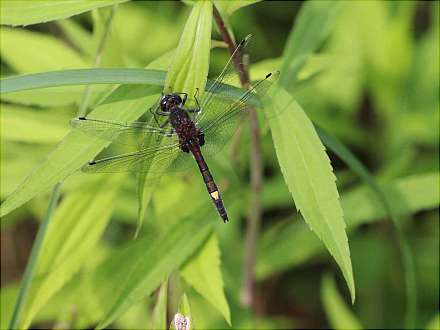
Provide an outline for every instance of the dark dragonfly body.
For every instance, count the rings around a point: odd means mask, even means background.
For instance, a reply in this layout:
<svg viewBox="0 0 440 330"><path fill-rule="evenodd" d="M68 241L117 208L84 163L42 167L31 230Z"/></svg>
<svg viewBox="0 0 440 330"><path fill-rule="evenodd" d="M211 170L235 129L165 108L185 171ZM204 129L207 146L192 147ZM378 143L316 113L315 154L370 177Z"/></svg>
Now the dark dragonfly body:
<svg viewBox="0 0 440 330"><path fill-rule="evenodd" d="M218 78L212 82L199 100L196 93L193 97L196 107L192 110L185 105L188 97L188 93L178 92L171 92L161 96L157 103L150 109L151 115L150 122L136 122L128 123L116 122L86 117L75 118L71 122L71 126L83 132L105 140L137 147L136 151L91 161L82 168L83 172L92 173L132 172L141 173L148 173L148 178L158 178L168 172L175 170L183 170L193 165L195 159L211 199L224 222L229 220L218 188L204 158L214 156L224 147L231 138L250 107L249 100L257 95L261 96L270 85L266 83L271 74L267 75L263 80L258 81L248 90L238 90L241 94L233 98L228 93L231 89L236 76L233 62L234 56L242 50L248 38L240 43L224 69Z"/></svg>
<svg viewBox="0 0 440 330"><path fill-rule="evenodd" d="M213 202L219 214L225 223L229 220L219 191L206 162L202 155L201 148L204 144L204 134L196 126L194 122L190 117L187 111L183 107L185 103L178 94L168 94L163 97L160 104L163 113L169 113L169 120L179 139L180 148L183 152L187 153L191 152L196 161L203 178L205 184Z"/></svg>

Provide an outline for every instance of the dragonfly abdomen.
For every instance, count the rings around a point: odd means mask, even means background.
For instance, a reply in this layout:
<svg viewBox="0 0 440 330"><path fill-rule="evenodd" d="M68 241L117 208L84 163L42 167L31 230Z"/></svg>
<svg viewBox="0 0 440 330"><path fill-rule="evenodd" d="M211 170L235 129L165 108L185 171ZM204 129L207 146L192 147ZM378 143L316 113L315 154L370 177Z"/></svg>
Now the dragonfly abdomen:
<svg viewBox="0 0 440 330"><path fill-rule="evenodd" d="M209 194L219 214L224 222L228 222L228 217L219 191L216 185L208 167L201 153L200 148L192 148L192 152L198 165Z"/></svg>

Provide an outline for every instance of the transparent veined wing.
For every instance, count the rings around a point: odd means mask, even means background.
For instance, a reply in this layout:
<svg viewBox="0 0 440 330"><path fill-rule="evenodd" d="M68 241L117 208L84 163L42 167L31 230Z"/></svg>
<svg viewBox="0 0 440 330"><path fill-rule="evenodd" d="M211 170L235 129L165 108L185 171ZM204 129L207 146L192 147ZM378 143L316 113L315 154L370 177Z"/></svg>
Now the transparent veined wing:
<svg viewBox="0 0 440 330"><path fill-rule="evenodd" d="M221 95L214 96L208 105L210 113L209 121L204 119L198 122L197 125L205 135L206 146L202 146L202 150L208 155L217 153L229 141L248 111L253 106L248 102L254 97L260 98L264 96L272 84L269 79L279 74L274 74L270 73L262 80L256 81L251 88L242 94L239 98L232 102L227 98Z"/></svg>
<svg viewBox="0 0 440 330"><path fill-rule="evenodd" d="M132 172L136 173L143 172L150 172L154 174L162 175L163 174L171 169L175 170L190 166L190 162L191 158L189 154L183 153L180 149L178 144L171 144L169 145L162 145L141 149L137 151L100 159L92 161L82 167L82 171L86 173L105 173L128 172Z"/></svg>
<svg viewBox="0 0 440 330"><path fill-rule="evenodd" d="M241 55L249 43L251 37L249 34L244 40L240 42L231 56L220 74L208 87L200 101L200 107L201 111L196 116L195 122L209 121L211 117L215 114L216 107L211 105L219 102L215 100L222 97L222 103L224 104L228 102L230 103L234 102L234 99L225 97L231 94L232 91L240 91L240 89L231 87L229 86L239 86L240 84L239 75L237 74L236 67L237 65L242 70L241 74L244 73L243 63L241 61ZM243 94L246 90L242 90Z"/></svg>
<svg viewBox="0 0 440 330"><path fill-rule="evenodd" d="M149 123L142 122L122 123L91 118L79 117L71 120L70 123L71 127L79 130L86 134L97 137L101 139L111 141L119 144L139 146L145 143L145 142L151 135L165 137L175 139L175 133L172 133L169 128L162 128L157 125L153 125Z"/></svg>

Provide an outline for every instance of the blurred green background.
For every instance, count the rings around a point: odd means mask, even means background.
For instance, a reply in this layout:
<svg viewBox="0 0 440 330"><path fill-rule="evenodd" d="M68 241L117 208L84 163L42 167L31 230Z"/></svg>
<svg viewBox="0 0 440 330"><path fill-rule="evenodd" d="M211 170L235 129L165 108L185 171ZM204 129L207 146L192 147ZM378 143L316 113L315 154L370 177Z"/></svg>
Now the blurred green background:
<svg viewBox="0 0 440 330"><path fill-rule="evenodd" d="M298 74L299 80L289 90L313 122L344 143L371 172L383 188L400 218L414 261L417 302L416 328L438 328L439 286L439 3L425 1L370 1L366 2L342 2L333 26L318 51L309 58ZM261 119L264 152L263 221L257 252L255 309L241 307L240 299L249 179L249 137L245 126L238 154L238 170L232 168L228 150L209 166L224 192L224 199L235 221L217 228L225 293L230 308L233 328L340 328L342 323L365 328L397 328L405 326L405 275L395 228L375 195L343 161L329 151L347 224L357 294L356 303L351 307L348 292L336 264L297 214L294 204L281 175L267 124ZM69 130L69 119L75 116L84 92L83 85L21 92L1 95L1 198L3 202L37 164L41 163ZM137 222L136 180L128 177L114 199L114 210L101 238L83 261L80 269L71 269L71 279L38 311L31 328L95 327L102 317L102 300L96 301L95 291L105 285L106 277L93 284L81 282L105 259L137 243L132 238ZM19 28L2 27L0 36L1 76L92 66L98 27L102 27L108 7L61 20ZM107 45L103 53L101 67L144 67L177 45L191 7L181 2L154 2L139 1L120 4L115 12ZM303 2L271 1L255 3L237 10L227 19L238 41L251 32L253 37L249 55L251 78L256 79L279 67L288 38L303 7ZM1 220L1 328L6 328L14 305L19 283L40 221L46 210L49 193L33 199ZM153 206L148 209L142 235L152 241L163 228L210 206L200 176L192 175L166 177L153 196ZM176 307L180 292L187 292L196 328L229 328L220 313L176 273L170 278L169 313ZM113 324L113 328L147 328L155 300L154 294L133 307ZM109 181L108 177L76 174L67 179L62 189L62 200L84 192L84 188ZM210 69L212 77L221 70L229 54L222 46L211 52ZM92 88L91 107L107 91L106 87L96 86ZM213 39L221 40L214 25ZM214 215L205 221L217 221ZM97 190L89 192L92 199Z"/></svg>

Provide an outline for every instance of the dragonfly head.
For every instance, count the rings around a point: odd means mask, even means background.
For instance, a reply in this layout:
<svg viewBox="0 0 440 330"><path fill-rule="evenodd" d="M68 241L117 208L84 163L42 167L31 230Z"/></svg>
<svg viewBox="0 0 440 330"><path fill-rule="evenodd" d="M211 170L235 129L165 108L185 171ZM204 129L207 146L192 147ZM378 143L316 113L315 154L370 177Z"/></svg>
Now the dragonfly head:
<svg viewBox="0 0 440 330"><path fill-rule="evenodd" d="M160 106L162 110L168 112L175 106L181 105L182 103L182 99L179 95L175 94L167 94L163 96L160 102Z"/></svg>

